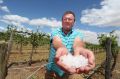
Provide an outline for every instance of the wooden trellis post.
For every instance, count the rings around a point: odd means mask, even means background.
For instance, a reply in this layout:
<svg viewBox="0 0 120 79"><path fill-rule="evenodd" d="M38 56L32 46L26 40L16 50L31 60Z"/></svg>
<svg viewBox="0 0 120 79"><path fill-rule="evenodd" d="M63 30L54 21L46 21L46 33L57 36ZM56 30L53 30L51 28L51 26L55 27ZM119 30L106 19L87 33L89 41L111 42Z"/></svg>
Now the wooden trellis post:
<svg viewBox="0 0 120 79"><path fill-rule="evenodd" d="M13 38L13 32L12 30L10 37L10 41L9 39L8 43L3 42L1 43L0 44L0 79L5 79L6 75L7 77L7 72L8 68L7 67L9 56L11 50Z"/></svg>
<svg viewBox="0 0 120 79"><path fill-rule="evenodd" d="M106 59L105 72L105 79L111 79L111 63L112 57L111 48L112 40L109 38L107 38L105 43L106 55Z"/></svg>
<svg viewBox="0 0 120 79"><path fill-rule="evenodd" d="M0 43L0 79L5 79L5 78L7 74L7 64L6 66L7 62L6 60L7 50L7 44L5 43Z"/></svg>

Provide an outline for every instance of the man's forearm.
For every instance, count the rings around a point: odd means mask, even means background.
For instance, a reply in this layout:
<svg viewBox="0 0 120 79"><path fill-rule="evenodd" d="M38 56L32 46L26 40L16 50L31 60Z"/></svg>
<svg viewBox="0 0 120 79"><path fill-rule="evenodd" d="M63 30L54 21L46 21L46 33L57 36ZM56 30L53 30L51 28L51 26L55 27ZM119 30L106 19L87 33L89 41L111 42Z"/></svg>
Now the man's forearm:
<svg viewBox="0 0 120 79"><path fill-rule="evenodd" d="M78 37L76 37L74 41L73 48L80 47L84 47L84 42Z"/></svg>
<svg viewBox="0 0 120 79"><path fill-rule="evenodd" d="M79 55L80 51L80 50L84 48L84 42L79 39L81 38L77 37L76 37L74 41L73 47L74 51L74 55Z"/></svg>
<svg viewBox="0 0 120 79"><path fill-rule="evenodd" d="M62 39L61 41L60 37L56 36L53 38L53 45L56 50L59 48L64 47L65 47L62 43Z"/></svg>

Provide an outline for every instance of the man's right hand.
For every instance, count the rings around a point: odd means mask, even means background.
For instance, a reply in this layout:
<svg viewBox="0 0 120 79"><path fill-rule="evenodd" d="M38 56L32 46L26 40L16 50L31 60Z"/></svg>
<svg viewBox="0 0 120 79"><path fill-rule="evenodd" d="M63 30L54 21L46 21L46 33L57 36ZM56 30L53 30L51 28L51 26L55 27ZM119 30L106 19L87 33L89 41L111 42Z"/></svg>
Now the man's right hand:
<svg viewBox="0 0 120 79"><path fill-rule="evenodd" d="M69 67L62 63L62 61L60 61L60 57L64 55L67 55L68 53L68 52L67 48L63 47L61 47L57 49L55 59L56 64L63 70L67 73L72 73L70 74L76 73L76 69L74 68Z"/></svg>
<svg viewBox="0 0 120 79"><path fill-rule="evenodd" d="M67 48L63 47L61 47L57 49L55 59L59 59L61 56L69 54L68 53L68 52Z"/></svg>

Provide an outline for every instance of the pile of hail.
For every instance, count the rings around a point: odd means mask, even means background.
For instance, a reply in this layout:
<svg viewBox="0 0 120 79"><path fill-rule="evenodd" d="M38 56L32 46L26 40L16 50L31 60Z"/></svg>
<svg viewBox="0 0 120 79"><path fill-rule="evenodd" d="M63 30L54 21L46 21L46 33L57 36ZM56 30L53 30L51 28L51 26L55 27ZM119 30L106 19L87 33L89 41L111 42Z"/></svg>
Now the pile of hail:
<svg viewBox="0 0 120 79"><path fill-rule="evenodd" d="M65 55L60 57L60 61L67 66L74 68L84 67L84 66L88 65L88 59L81 55L77 56L73 56L73 55L69 53L70 54Z"/></svg>

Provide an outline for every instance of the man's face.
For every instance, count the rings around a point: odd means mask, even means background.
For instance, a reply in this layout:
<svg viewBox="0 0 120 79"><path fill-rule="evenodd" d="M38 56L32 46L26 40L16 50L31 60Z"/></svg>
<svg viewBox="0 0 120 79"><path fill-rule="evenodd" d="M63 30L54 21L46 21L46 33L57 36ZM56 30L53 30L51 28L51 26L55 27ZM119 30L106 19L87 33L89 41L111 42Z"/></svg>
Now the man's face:
<svg viewBox="0 0 120 79"><path fill-rule="evenodd" d="M67 31L71 30L71 29L74 24L74 19L75 19L73 15L71 14L67 14L63 16L62 23L62 28L65 30L69 30Z"/></svg>

